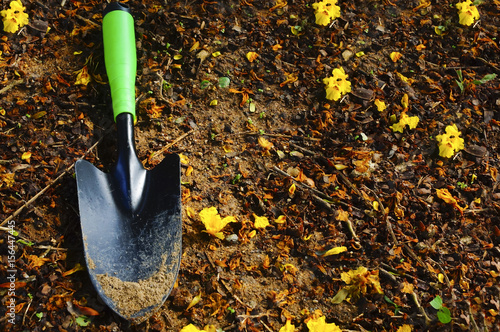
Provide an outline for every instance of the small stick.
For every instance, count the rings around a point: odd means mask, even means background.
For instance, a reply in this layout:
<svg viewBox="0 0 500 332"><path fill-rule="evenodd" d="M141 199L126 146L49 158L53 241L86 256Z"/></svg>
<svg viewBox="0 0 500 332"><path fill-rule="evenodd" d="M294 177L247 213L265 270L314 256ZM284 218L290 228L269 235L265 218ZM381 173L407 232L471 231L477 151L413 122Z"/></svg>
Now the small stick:
<svg viewBox="0 0 500 332"><path fill-rule="evenodd" d="M191 129L191 130L185 133L177 138L172 142L168 144L159 150L153 153L149 158L144 161L143 162L143 163L147 162L151 163L151 161L152 161L160 155L167 151L168 149L176 144L180 141L182 140L193 132L194 132L194 129Z"/></svg>
<svg viewBox="0 0 500 332"><path fill-rule="evenodd" d="M281 134L263 133L251 131L246 131L244 132L240 132L228 134L228 136L232 136L230 135L236 136L245 135L262 136L266 136L279 138L294 139L300 139L314 141L319 141L322 139L312 137L296 136ZM218 134L214 136L216 137L221 135L222 134Z"/></svg>
<svg viewBox="0 0 500 332"><path fill-rule="evenodd" d="M33 248L38 249L45 249L51 251L49 250L60 251L66 251L69 249L65 248L61 248L50 246L42 245L38 245L40 246L33 246Z"/></svg>
<svg viewBox="0 0 500 332"><path fill-rule="evenodd" d="M399 242L396 237L393 230L392 224L387 218L386 222L386 226L389 233L390 234L395 246L399 245Z"/></svg>
<svg viewBox="0 0 500 332"><path fill-rule="evenodd" d="M95 27L99 28L102 27L98 24L80 15L76 14L75 13L75 17L76 17L85 22L89 24L94 26Z"/></svg>
<svg viewBox="0 0 500 332"><path fill-rule="evenodd" d="M39 192L24 204L2 222L0 226L2 226L16 217L21 213L26 206L30 205L34 202L41 196L51 187L71 170L75 166L76 160L62 172L58 177L53 180L45 187ZM81 156L78 160L82 159L85 157L102 141L103 137L102 137L88 149L83 156Z"/></svg>
<svg viewBox="0 0 500 332"><path fill-rule="evenodd" d="M396 284L397 280L396 276L395 276L391 273L380 267L379 266L378 270Z"/></svg>
<svg viewBox="0 0 500 332"><path fill-rule="evenodd" d="M468 303L468 307L469 315L472 327L474 328L474 332L480 332L480 330L474 318L470 303Z"/></svg>
<svg viewBox="0 0 500 332"><path fill-rule="evenodd" d="M263 321L259 319L259 322L265 327L267 331L273 332L273 330L268 327Z"/></svg>
<svg viewBox="0 0 500 332"><path fill-rule="evenodd" d="M431 322L431 320L426 313L424 308L420 305L417 294L416 295L415 291L412 291L410 294L414 302L421 313L424 317L426 325L429 326Z"/></svg>
<svg viewBox="0 0 500 332"><path fill-rule="evenodd" d="M355 187L352 183L344 174L340 172L336 172L336 174L338 174L344 183L352 190L361 198L362 198L368 208L372 208L373 207L370 201L367 200L361 193L358 188Z"/></svg>
<svg viewBox="0 0 500 332"><path fill-rule="evenodd" d="M22 79L18 80L13 81L6 86L4 88L0 89L0 95L6 92L15 86L20 84L24 83L24 80Z"/></svg>
<svg viewBox="0 0 500 332"><path fill-rule="evenodd" d="M360 241L354 229L354 227L352 223L348 217L345 221L346 224L348 229L351 236L355 241L355 242L359 249L361 246ZM321 198L313 194L312 197L314 198L336 216L338 212L334 210L329 203L328 203Z"/></svg>
<svg viewBox="0 0 500 332"><path fill-rule="evenodd" d="M428 260L438 266L439 270L440 270L444 277L444 279L448 287L451 288L452 286L450 281L443 267L439 263L435 261L431 258L428 258Z"/></svg>
<svg viewBox="0 0 500 332"><path fill-rule="evenodd" d="M309 154L316 157L317 155L318 157L318 154L310 150L293 143L288 143L292 146Z"/></svg>
<svg viewBox="0 0 500 332"><path fill-rule="evenodd" d="M325 199L330 200L332 198L322 192L305 184L298 182L294 179L290 175L278 168L278 167L274 166L273 169L277 172L291 179L298 186L304 189L309 189L312 193L312 197L331 212L336 216L337 213ZM360 243L353 226L351 220L350 222L349 217L345 222L352 237L355 241L359 248L360 247ZM353 206L349 206L348 204L341 201L336 201L334 202L354 209L360 210Z"/></svg>

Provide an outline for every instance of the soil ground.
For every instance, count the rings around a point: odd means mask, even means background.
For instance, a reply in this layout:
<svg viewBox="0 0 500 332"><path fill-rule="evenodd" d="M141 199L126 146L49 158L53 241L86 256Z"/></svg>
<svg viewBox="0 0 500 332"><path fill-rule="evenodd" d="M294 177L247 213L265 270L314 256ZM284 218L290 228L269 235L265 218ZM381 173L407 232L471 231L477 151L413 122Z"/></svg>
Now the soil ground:
<svg viewBox="0 0 500 332"><path fill-rule="evenodd" d="M115 163L116 136L110 109L111 102L103 60L101 24L104 1L66 1L23 1L31 23L14 34L0 34L0 151L1 289L0 327L6 331L179 331L190 323L201 329L210 324L223 331L279 331L289 318L299 331L307 331L306 322L317 310L345 331L396 331L406 323L414 331L499 331L500 291L500 206L499 173L500 87L498 79L483 79L500 73L499 44L499 1L484 1L479 5L480 19L471 26L460 25L455 1L341 1L341 16L328 26L316 25L311 1L128 1L135 17L138 62L136 143L139 158L148 169L158 164L165 153L178 153L182 156L183 252L177 283L163 307L143 323L130 325L112 313L97 296L86 271L77 268L85 265L73 163L82 157L106 171ZM322 80L342 66L353 90L337 101L327 100ZM466 147L449 158L440 157L436 137L454 123L460 132ZM215 206L222 217L233 216L237 219L223 229L225 240L207 234L198 212ZM419 117L417 128L395 132L390 128L404 114ZM431 302L439 296L450 313L451 322L442 324ZM349 286L345 274L362 266L368 270ZM14 325L7 314L9 299L16 300ZM15 269L15 295L9 294L9 270ZM271 224L264 228L255 228L256 217L266 216ZM331 301L348 289L359 291L343 301ZM78 70L87 70L89 82L78 82ZM347 250L331 256L324 251L341 246ZM9 225L17 232L15 245L9 241ZM388 108L379 112L374 100L383 100ZM445 200L437 196L445 188L452 195ZM252 62L246 57L250 51L258 54ZM401 53L401 59L390 59L393 52ZM15 260L7 253L13 247Z"/></svg>

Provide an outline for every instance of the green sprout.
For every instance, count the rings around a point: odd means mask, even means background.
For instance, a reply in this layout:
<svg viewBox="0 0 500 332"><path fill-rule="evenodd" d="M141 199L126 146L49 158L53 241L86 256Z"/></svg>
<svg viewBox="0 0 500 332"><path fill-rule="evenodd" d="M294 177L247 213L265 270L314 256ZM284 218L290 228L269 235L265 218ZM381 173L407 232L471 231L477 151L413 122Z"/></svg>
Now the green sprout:
<svg viewBox="0 0 500 332"><path fill-rule="evenodd" d="M438 310L437 315L438 318L441 323L446 324L450 322L451 322L451 314L449 309L443 305L443 303L442 299L438 294L430 303L432 307Z"/></svg>
<svg viewBox="0 0 500 332"><path fill-rule="evenodd" d="M391 300L389 297L385 296L384 295L384 300L390 304L391 304L395 307L394 314L395 315L399 315L397 314L401 311L401 307Z"/></svg>
<svg viewBox="0 0 500 332"><path fill-rule="evenodd" d="M232 180L231 182L233 185L239 182L242 176L241 174L237 174Z"/></svg>
<svg viewBox="0 0 500 332"><path fill-rule="evenodd" d="M204 80L200 82L200 87L202 90L207 88L211 85L210 81L206 80Z"/></svg>
<svg viewBox="0 0 500 332"><path fill-rule="evenodd" d="M491 74L487 74L482 78L479 80L473 80L470 84L469 82L468 84L466 79L464 79L463 74L461 69L457 69L459 70L456 70L458 80L455 80L462 94L464 93L467 88L473 85L479 85L484 84L495 79L497 75L495 73Z"/></svg>

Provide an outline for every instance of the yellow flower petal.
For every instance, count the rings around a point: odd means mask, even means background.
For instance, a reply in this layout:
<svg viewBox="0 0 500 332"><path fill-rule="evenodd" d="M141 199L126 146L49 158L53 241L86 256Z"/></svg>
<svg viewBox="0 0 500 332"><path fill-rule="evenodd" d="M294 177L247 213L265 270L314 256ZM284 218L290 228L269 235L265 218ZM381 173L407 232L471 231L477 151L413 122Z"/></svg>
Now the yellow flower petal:
<svg viewBox="0 0 500 332"><path fill-rule="evenodd" d="M180 160L181 163L185 165L187 165L189 163L189 159L188 156L187 156L183 154L179 154Z"/></svg>
<svg viewBox="0 0 500 332"><path fill-rule="evenodd" d="M279 332L295 332L295 326L292 324L290 319L287 319L286 325L280 328Z"/></svg>
<svg viewBox="0 0 500 332"><path fill-rule="evenodd" d="M286 219L287 218L283 215L281 215L276 219L273 221L278 224L282 224L285 223Z"/></svg>
<svg viewBox="0 0 500 332"><path fill-rule="evenodd" d="M399 52L392 52L390 55L390 57L393 62L397 62L402 56L403 55Z"/></svg>
<svg viewBox="0 0 500 332"><path fill-rule="evenodd" d="M480 18L480 16L477 7L473 5L472 4L471 0L466 0L466 1L459 3L456 4L456 7L459 11L459 22L460 24L469 26L473 24L476 20Z"/></svg>
<svg viewBox="0 0 500 332"><path fill-rule="evenodd" d="M263 216L264 217L260 217L255 214L253 214L254 218L255 218L254 225L255 228L264 228L270 225L267 217Z"/></svg>
<svg viewBox="0 0 500 332"><path fill-rule="evenodd" d="M27 160L29 163L30 157L31 159L32 153L28 151L26 152L24 152L21 157L22 160Z"/></svg>
<svg viewBox="0 0 500 332"><path fill-rule="evenodd" d="M454 153L464 149L464 139L459 137L461 133L455 124L446 127L445 134L437 135L436 140L438 141L439 149L439 155L443 157L448 158L453 157Z"/></svg>
<svg viewBox="0 0 500 332"><path fill-rule="evenodd" d="M269 142L268 140L261 136L258 137L258 142L260 146L266 150L269 150L274 147L273 143Z"/></svg>
<svg viewBox="0 0 500 332"><path fill-rule="evenodd" d="M348 76L345 72L343 68L337 68L332 71L332 77L328 77L323 79L323 83L325 84L325 89L327 94L326 97L328 99L337 101L344 94L351 92L351 82L347 80Z"/></svg>
<svg viewBox="0 0 500 332"><path fill-rule="evenodd" d="M10 9L0 11L0 15L2 16L2 20L4 24L4 32L15 33L21 27L25 26L29 23L28 14L24 12L25 8L22 4L20 0L15 0L10 2Z"/></svg>
<svg viewBox="0 0 500 332"><path fill-rule="evenodd" d="M258 56L258 53L254 52L248 52L246 56L249 62L253 62Z"/></svg>
<svg viewBox="0 0 500 332"><path fill-rule="evenodd" d="M401 103L404 108L408 108L409 104L409 99L408 94L405 93L401 100Z"/></svg>
<svg viewBox="0 0 500 332"><path fill-rule="evenodd" d="M343 246L339 246L341 247L335 247L331 249L328 250L321 255L322 257L326 257L332 255L336 255L341 253L347 251L347 247Z"/></svg>
<svg viewBox="0 0 500 332"><path fill-rule="evenodd" d="M332 323L326 323L326 319L324 315L319 317L308 320L306 324L310 332L341 332L341 330L336 324Z"/></svg>
<svg viewBox="0 0 500 332"><path fill-rule="evenodd" d="M204 208L199 214L200 218L206 229L207 233L220 239L224 239L224 235L221 231L227 224L232 222L236 222L236 220L233 216L229 216L222 219L218 213L217 209L214 206L209 208Z"/></svg>
<svg viewBox="0 0 500 332"><path fill-rule="evenodd" d="M384 101L378 100L380 99L375 99L374 103L376 106L379 112L380 112L384 111L387 107Z"/></svg>
<svg viewBox="0 0 500 332"><path fill-rule="evenodd" d="M398 132L403 133L403 131L406 125L408 125L410 129L414 129L418 125L419 119L417 116L409 117L406 113L402 113L400 119L401 120L388 128L391 128L394 132Z"/></svg>
<svg viewBox="0 0 500 332"><path fill-rule="evenodd" d="M411 325L405 324L402 325L402 326L398 328L397 332L411 332L412 330L412 329Z"/></svg>
<svg viewBox="0 0 500 332"><path fill-rule="evenodd" d="M313 3L312 6L315 11L316 24L325 26L329 25L332 20L340 17L340 7L336 5L337 0L325 0L318 3Z"/></svg>

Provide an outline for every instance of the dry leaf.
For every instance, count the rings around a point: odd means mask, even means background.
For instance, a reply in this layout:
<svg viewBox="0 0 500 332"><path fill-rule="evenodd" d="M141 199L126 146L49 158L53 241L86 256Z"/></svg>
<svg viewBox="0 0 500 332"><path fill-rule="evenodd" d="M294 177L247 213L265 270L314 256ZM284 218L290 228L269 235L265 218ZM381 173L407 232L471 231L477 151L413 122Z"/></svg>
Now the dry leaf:
<svg viewBox="0 0 500 332"><path fill-rule="evenodd" d="M200 290L199 294L194 297L193 298L188 306L185 310L186 311L193 307L194 306L201 301L202 295L201 291Z"/></svg>
<svg viewBox="0 0 500 332"><path fill-rule="evenodd" d="M462 215L465 208L463 208L460 206L459 206L457 201L451 194L448 190L449 189L443 188L445 189L436 189L436 191L438 198L440 198L448 204L452 205L454 207L459 210Z"/></svg>

